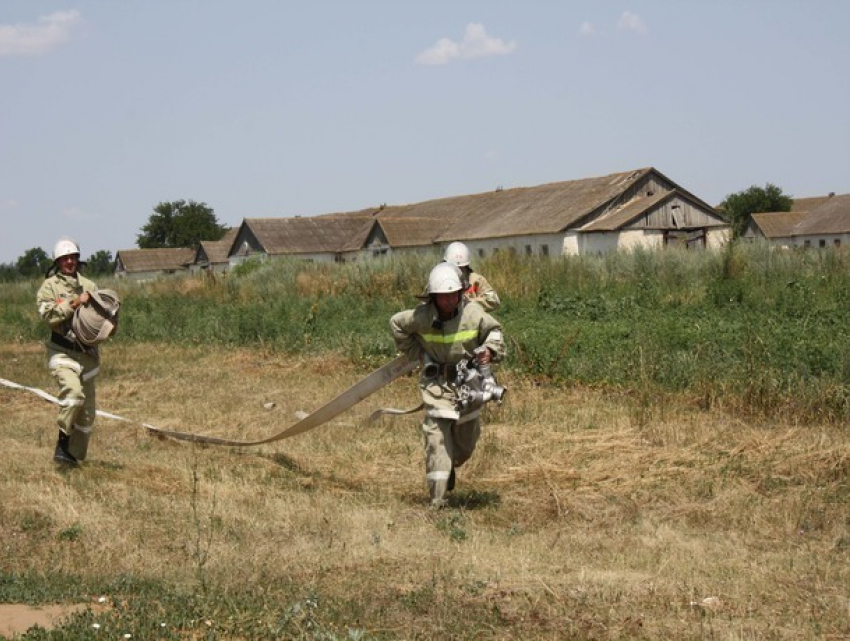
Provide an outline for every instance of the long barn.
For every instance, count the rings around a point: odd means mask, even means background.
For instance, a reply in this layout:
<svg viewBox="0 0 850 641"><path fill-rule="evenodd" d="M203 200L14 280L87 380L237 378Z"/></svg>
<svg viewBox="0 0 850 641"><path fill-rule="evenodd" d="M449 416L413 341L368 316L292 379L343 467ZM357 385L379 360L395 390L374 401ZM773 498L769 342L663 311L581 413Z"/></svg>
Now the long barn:
<svg viewBox="0 0 850 641"><path fill-rule="evenodd" d="M730 225L712 207L651 167L598 177L431 200L413 204L381 206L365 210L308 217L244 219L229 253L231 263L253 256L293 255L317 261L347 261L397 252L434 251L453 241L463 241L478 258L504 249L527 255L558 255L583 254L677 245L692 248L710 248L720 246L730 238Z"/></svg>

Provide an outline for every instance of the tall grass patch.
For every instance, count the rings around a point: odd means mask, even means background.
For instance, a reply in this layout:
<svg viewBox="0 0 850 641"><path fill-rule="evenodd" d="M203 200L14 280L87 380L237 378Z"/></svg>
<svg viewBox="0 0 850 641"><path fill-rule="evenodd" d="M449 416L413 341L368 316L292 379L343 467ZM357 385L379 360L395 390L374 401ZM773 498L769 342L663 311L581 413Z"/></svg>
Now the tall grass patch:
<svg viewBox="0 0 850 641"><path fill-rule="evenodd" d="M848 386L850 363L846 317L850 284L847 252L833 248L823 251L777 251L760 245L733 245L719 252L672 250L554 258L520 257L505 251L472 264L494 284L503 301L498 313L511 348L503 370L549 385L603 387L635 394L646 404L671 393L705 407L710 405L763 417L795 416L800 420L844 421L850 416ZM366 369L392 356L395 350L387 325L391 314L415 305L437 256L413 256L343 264L309 263L292 258L246 263L219 277L194 276L165 278L151 282L109 281L101 284L118 289L124 301L117 341L131 343L213 344L228 348L252 345L282 353L315 355L340 351ZM26 343L46 334L35 315L33 298L37 282L0 285L4 298L0 339Z"/></svg>

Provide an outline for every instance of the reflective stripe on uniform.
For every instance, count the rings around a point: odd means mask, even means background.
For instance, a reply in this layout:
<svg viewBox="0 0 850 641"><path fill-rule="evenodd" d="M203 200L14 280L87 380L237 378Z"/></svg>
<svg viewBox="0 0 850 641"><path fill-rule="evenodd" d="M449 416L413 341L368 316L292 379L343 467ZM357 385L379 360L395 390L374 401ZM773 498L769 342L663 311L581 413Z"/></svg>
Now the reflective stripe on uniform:
<svg viewBox="0 0 850 641"><path fill-rule="evenodd" d="M426 474L427 480L433 481L448 480L450 476L450 471L433 471Z"/></svg>
<svg viewBox="0 0 850 641"><path fill-rule="evenodd" d="M474 420L478 418L480 414L480 410L477 410L461 416L455 423L459 425Z"/></svg>
<svg viewBox="0 0 850 641"><path fill-rule="evenodd" d="M475 329L457 332L452 334L441 334L430 332L422 334L422 337L426 343L445 344L461 343L467 340L474 338L478 335L478 330Z"/></svg>
<svg viewBox="0 0 850 641"><path fill-rule="evenodd" d="M82 425L74 424L74 428L75 430L85 434L91 433L93 429L93 425Z"/></svg>
<svg viewBox="0 0 850 641"><path fill-rule="evenodd" d="M47 366L52 369L60 367L67 367L71 369L79 375L82 371L82 366L76 361L66 355L61 353L57 353L50 358Z"/></svg>
<svg viewBox="0 0 850 641"><path fill-rule="evenodd" d="M64 399L59 401L59 405L66 407L74 407L81 406L85 403L83 399Z"/></svg>

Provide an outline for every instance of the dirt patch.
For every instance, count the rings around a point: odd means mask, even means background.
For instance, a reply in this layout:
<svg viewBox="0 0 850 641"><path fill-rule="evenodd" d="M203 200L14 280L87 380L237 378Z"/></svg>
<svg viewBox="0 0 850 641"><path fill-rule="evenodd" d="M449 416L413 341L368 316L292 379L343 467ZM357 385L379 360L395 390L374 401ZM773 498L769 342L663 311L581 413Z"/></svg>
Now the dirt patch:
<svg viewBox="0 0 850 641"><path fill-rule="evenodd" d="M0 635L7 637L17 634L23 634L36 625L48 630L60 625L65 618L77 612L83 611L88 607L92 607L95 611L107 609L101 606L91 606L87 604L57 604L41 606L33 606L22 604L0 604Z"/></svg>

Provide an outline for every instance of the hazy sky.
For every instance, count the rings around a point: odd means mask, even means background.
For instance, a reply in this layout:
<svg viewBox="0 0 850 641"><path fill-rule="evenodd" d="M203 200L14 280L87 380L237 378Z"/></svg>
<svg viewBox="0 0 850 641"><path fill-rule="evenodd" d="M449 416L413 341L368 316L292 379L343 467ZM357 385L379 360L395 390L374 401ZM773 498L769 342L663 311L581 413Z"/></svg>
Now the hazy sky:
<svg viewBox="0 0 850 641"><path fill-rule="evenodd" d="M50 252L57 237L70 234L80 241L84 258L99 250L131 249L157 203L182 199L207 203L222 224L237 226L245 217L305 216L589 177L652 165L711 205L746 187L772 182L794 197L850 192L850 0L527 0L301 0L125 0L1 0L0 11L0 263L12 262L33 246Z"/></svg>

